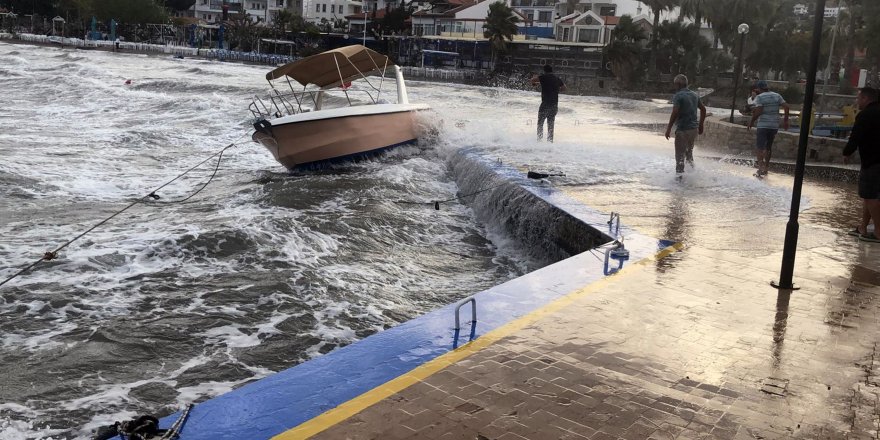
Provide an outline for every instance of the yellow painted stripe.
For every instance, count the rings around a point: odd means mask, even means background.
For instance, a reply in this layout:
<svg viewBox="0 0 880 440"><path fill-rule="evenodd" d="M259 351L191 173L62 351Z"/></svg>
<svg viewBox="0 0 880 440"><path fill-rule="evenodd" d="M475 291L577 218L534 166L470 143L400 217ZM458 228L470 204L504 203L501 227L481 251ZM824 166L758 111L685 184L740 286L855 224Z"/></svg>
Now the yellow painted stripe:
<svg viewBox="0 0 880 440"><path fill-rule="evenodd" d="M682 243L676 243L647 258L626 267L614 275L606 277L556 300L532 312L495 329L455 350L442 355L416 368L405 374L362 394L295 427L274 437L273 440L282 440L305 439L324 431L375 404L405 389L426 379L435 373L459 361L468 357L540 319L561 309L583 296L596 291L626 274L634 272L636 268L665 257L684 248Z"/></svg>

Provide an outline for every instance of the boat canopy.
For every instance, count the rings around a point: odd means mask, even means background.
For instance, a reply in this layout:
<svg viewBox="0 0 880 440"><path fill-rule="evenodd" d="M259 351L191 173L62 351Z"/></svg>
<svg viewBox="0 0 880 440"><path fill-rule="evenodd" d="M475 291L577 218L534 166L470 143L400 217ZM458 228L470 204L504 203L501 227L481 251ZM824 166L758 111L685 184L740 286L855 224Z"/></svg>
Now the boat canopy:
<svg viewBox="0 0 880 440"><path fill-rule="evenodd" d="M377 70L381 70L391 64L389 58L362 45L350 45L307 57L287 64L273 70L266 75L266 79L270 81L286 76L292 78L304 86L313 84L319 87L324 87L342 82L357 76Z"/></svg>

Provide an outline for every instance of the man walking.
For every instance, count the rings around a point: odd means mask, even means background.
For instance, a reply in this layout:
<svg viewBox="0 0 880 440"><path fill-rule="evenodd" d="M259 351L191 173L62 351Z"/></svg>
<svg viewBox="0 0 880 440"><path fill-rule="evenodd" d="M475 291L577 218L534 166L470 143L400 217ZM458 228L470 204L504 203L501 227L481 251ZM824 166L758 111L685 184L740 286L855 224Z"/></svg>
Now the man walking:
<svg viewBox="0 0 880 440"><path fill-rule="evenodd" d="M845 162L858 149L861 160L861 166L858 189L859 197L863 199L863 214L861 223L853 233L857 233L861 241L880 242L878 238L878 221L880 221L880 101L880 92L876 89L867 87L861 89L857 98L857 104L860 110L857 116L848 142L843 151ZM874 232L869 234L867 227L873 218Z"/></svg>
<svg viewBox="0 0 880 440"><path fill-rule="evenodd" d="M540 84L542 100L538 113L537 134L537 138L539 141L543 139L543 126L546 118L547 123L547 138L549 142L553 142L555 118L558 110L558 98L559 92L565 90L565 86L561 79L552 73L552 67L548 64L544 66L544 73L531 79L531 83L535 86Z"/></svg>
<svg viewBox="0 0 880 440"><path fill-rule="evenodd" d="M748 125L748 130L757 122L756 159L758 168L757 177L767 176L771 155L772 146L779 128L779 110L781 106L784 110L783 128L788 131L789 125L789 114L790 108L780 94L770 91L767 81L762 80L754 84L759 93L755 100L751 119Z"/></svg>
<svg viewBox="0 0 880 440"><path fill-rule="evenodd" d="M706 114L706 109L695 92L688 89L688 79L685 75L679 74L673 79L677 90L672 99L673 109L665 134L666 140L670 138L673 125L676 124L675 139L675 150L677 178L681 178L684 171L686 161L694 167L693 152L694 145L697 135L703 133ZM696 117L699 109L699 121Z"/></svg>

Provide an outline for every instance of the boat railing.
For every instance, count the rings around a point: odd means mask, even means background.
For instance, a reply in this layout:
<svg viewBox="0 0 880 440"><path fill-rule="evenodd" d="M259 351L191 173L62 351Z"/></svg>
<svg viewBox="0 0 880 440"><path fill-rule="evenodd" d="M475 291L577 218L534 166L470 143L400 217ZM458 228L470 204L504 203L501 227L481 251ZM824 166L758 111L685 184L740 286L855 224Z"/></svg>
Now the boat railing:
<svg viewBox="0 0 880 440"><path fill-rule="evenodd" d="M271 119L310 111L315 108L319 107L319 101L326 99L321 96L336 96L340 92L333 90L308 90L297 92L282 93L276 89L272 90L266 98L255 95L248 109L255 119ZM351 95L365 94L371 103L375 104L380 102L377 95L376 96L368 90L349 89L342 90L344 95L338 97L347 100L350 106L356 105L351 100Z"/></svg>

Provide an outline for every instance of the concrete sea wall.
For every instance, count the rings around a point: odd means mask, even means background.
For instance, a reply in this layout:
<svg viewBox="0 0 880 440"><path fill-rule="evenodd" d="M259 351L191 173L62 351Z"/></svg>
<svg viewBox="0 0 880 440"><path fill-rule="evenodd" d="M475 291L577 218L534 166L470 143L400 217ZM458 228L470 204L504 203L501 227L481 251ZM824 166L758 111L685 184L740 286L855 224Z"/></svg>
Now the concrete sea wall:
<svg viewBox="0 0 880 440"><path fill-rule="evenodd" d="M756 137L756 129L749 130L743 125L730 123L725 120L712 118L707 119L703 136L698 137L697 145L727 155L749 157L754 156ZM842 151L846 144L846 139L837 139L824 137L810 136L807 151L807 163L822 164L843 164ZM800 134L780 131L775 139L772 156L774 160L796 160ZM859 163L857 153L851 163Z"/></svg>

